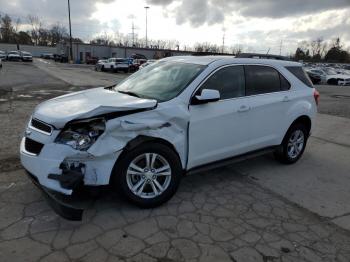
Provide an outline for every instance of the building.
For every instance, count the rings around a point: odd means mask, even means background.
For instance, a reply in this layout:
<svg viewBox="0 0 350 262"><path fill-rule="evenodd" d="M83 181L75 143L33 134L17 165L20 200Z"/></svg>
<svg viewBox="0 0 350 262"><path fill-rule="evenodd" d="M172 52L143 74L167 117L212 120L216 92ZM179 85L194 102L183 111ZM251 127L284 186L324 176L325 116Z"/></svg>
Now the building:
<svg viewBox="0 0 350 262"><path fill-rule="evenodd" d="M99 59L104 59L112 57L125 58L129 57L134 54L139 54L144 55L148 59L157 59L170 56L191 55L195 52L186 51L172 50L162 49L144 48L128 47L112 46L92 44L80 43L76 42L72 44L73 58L73 62L78 63L86 63L87 58L96 57ZM57 48L56 52L57 54L69 56L69 43L59 43L56 48Z"/></svg>

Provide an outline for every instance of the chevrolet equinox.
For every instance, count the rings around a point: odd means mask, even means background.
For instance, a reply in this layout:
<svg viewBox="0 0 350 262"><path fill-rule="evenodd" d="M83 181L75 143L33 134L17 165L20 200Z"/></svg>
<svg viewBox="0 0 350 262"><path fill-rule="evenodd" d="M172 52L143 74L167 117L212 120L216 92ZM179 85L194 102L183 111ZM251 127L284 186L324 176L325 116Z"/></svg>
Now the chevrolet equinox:
<svg viewBox="0 0 350 262"><path fill-rule="evenodd" d="M44 102L37 106L29 120L20 147L21 162L28 173L42 188L68 195L81 186L91 186L110 185L135 204L142 207L155 207L170 199L176 191L183 175L230 162L230 160L245 159L249 156L273 151L276 159L285 164L295 163L302 155L311 132L319 95L299 63L286 61L237 58L216 56L200 57L188 56L163 59L130 76L115 86L97 88L65 95Z"/></svg>

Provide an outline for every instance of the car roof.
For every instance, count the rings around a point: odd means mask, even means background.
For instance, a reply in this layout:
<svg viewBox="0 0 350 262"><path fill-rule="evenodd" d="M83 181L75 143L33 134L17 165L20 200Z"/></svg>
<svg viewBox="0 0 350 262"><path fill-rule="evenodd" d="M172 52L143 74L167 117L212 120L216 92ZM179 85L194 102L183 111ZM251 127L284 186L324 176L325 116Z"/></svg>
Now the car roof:
<svg viewBox="0 0 350 262"><path fill-rule="evenodd" d="M292 66L301 66L301 63L283 60L267 59L242 58L236 58L232 56L175 56L173 57L169 57L162 60L165 61L169 61L189 63L204 65L208 65L212 63L217 62L224 64L265 64L269 65Z"/></svg>

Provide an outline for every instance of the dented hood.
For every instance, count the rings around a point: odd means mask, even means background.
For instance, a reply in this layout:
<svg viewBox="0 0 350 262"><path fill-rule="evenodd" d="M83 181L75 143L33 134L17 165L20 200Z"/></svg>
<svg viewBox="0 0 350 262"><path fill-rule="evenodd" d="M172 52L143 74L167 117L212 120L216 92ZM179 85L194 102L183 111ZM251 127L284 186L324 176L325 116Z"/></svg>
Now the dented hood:
<svg viewBox="0 0 350 262"><path fill-rule="evenodd" d="M157 102L156 100L144 99L139 98L117 92L116 91L102 88L95 88L84 91L77 92L65 95L49 100L38 105L34 112L33 117L45 122L53 125L57 128L61 128L68 122L75 119L80 119L92 117L108 113L126 111L131 110L152 108L156 106Z"/></svg>

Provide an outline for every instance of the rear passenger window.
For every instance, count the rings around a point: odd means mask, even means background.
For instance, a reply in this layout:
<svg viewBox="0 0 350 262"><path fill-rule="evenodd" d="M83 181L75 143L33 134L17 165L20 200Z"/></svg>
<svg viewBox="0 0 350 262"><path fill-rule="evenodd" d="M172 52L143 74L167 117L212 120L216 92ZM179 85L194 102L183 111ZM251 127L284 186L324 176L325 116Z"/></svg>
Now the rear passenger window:
<svg viewBox="0 0 350 262"><path fill-rule="evenodd" d="M302 68L301 66L288 66L285 68L289 71L302 82L309 87L313 88L313 86L312 82L308 76Z"/></svg>
<svg viewBox="0 0 350 262"><path fill-rule="evenodd" d="M280 75L280 79L281 91L285 91L289 90L291 86L290 85L290 84L283 75L279 74Z"/></svg>
<svg viewBox="0 0 350 262"><path fill-rule="evenodd" d="M245 95L245 79L244 70L243 66L232 66L221 69L215 73L201 86L200 91L204 89L211 89L218 90L220 93L221 99L228 99L233 98L240 97Z"/></svg>
<svg viewBox="0 0 350 262"><path fill-rule="evenodd" d="M246 79L246 96L268 93L281 91L281 85L282 81L280 78L279 72L272 68L265 66L249 65L245 67ZM286 85L286 83L283 84Z"/></svg>

